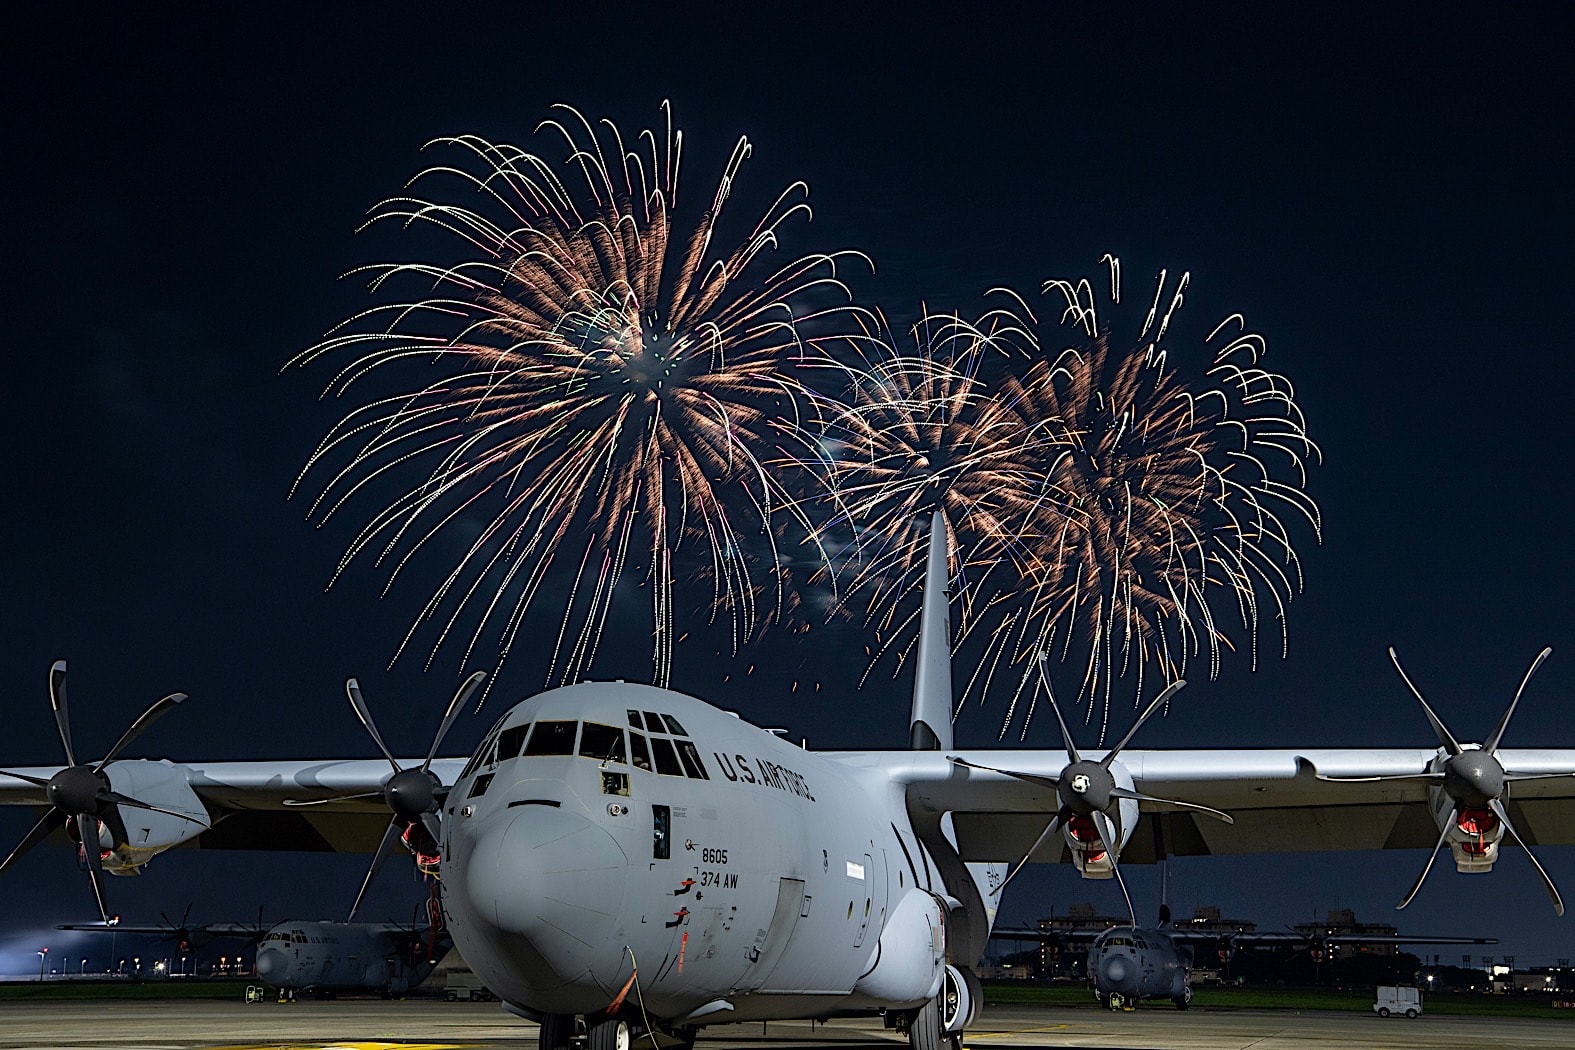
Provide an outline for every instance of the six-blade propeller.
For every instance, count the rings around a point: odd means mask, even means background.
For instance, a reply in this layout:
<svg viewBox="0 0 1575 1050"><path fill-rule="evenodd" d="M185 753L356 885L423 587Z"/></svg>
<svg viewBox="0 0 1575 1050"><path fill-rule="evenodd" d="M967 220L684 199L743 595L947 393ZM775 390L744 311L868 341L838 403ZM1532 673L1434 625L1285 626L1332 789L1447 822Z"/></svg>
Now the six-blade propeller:
<svg viewBox="0 0 1575 1050"><path fill-rule="evenodd" d="M50 698L67 765L47 780L1 769L7 776L44 788L51 807L0 865L1 874L52 832L72 822L82 847L89 878L102 918L109 921L101 884L102 861L99 830L101 823L111 836L111 850L128 848L128 834L119 807L124 806L162 813L195 823L203 823L188 814L145 803L114 790L104 769L149 726L173 707L188 699L185 693L173 693L155 702L126 731L98 763L78 763L75 756L68 709L66 660L56 660L49 672Z"/></svg>
<svg viewBox="0 0 1575 1050"><path fill-rule="evenodd" d="M1420 875L1396 908L1404 909L1420 890L1440 849L1464 815L1485 822L1489 813L1522 848L1540 877L1558 915L1563 915L1563 902L1553 882L1516 829L1501 798L1507 783L1569 775L1565 774L1514 774L1506 771L1497 756L1503 734L1530 679L1553 649L1545 647L1532 662L1513 698L1488 737L1479 746L1461 746L1404 671L1392 646L1388 653L1403 681L1418 700L1438 739L1442 753L1439 760L1420 773L1361 777L1318 776L1322 780L1333 782L1369 782L1395 780L1424 780L1441 789L1454 803Z"/></svg>
<svg viewBox="0 0 1575 1050"><path fill-rule="evenodd" d="M994 892L999 895L1033 855L1057 830L1078 818L1090 820L1109 858L1112 871L1132 912L1131 900L1116 862L1121 842L1118 825L1120 800L1130 800L1198 812L1232 824L1230 815L1205 806L1147 795L1119 785L1110 769L1122 750L1128 745L1145 722L1185 685L1184 679L1171 683L1151 702L1124 737L1098 761L1084 759L1078 751L1057 704L1044 671L1042 654L1039 671L1051 708L1062 731L1068 762L1056 778L984 766L956 757L951 760L960 765L1013 777L1022 781L1055 788L1060 806L1017 866Z"/></svg>
<svg viewBox="0 0 1575 1050"><path fill-rule="evenodd" d="M368 888L395 841L411 833L419 835L423 847L435 851L440 841L441 827L438 814L448 789L430 769L439 747L461 710L488 676L478 670L464 681L446 709L423 762L418 766L402 768L389 750L377 728L357 680L347 679L346 692L353 711L394 771L379 792L369 792L304 801L287 800L286 805L302 806L381 796L393 814L376 851L347 917L352 920Z"/></svg>

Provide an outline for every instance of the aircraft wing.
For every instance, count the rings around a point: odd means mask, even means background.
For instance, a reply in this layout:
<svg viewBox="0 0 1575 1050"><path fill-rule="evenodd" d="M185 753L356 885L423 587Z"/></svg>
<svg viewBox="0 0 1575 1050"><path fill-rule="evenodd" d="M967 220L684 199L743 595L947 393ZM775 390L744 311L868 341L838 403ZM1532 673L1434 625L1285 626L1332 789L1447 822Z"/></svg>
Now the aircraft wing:
<svg viewBox="0 0 1575 1050"><path fill-rule="evenodd" d="M174 938L184 935L204 935L210 938L235 937L257 939L262 933L256 924L216 923L192 924L188 926L97 922L76 924L57 924L54 928L59 930L118 934L127 933L170 937Z"/></svg>
<svg viewBox="0 0 1575 1050"><path fill-rule="evenodd" d="M245 849L329 852L374 852L388 825L389 814L380 793L392 770L384 760L336 759L313 761L257 761L176 763L138 759L110 763L106 770L112 785L144 801L179 807L185 795L164 797L159 791L174 791L173 782L193 793L212 819L209 831L193 825L194 845L208 849ZM43 786L0 772L0 805L49 806ZM466 759L434 759L431 769L445 784L456 781ZM46 782L60 767L16 768L22 776ZM130 787L156 767L165 776L149 791ZM402 769L421 765L422 758L400 759Z"/></svg>
<svg viewBox="0 0 1575 1050"><path fill-rule="evenodd" d="M1439 834L1425 806L1428 784L1420 780L1330 782L1319 777L1359 778L1421 773L1438 753L1432 749L1341 749L1122 751L1119 761L1131 773L1136 791L1220 809L1234 817L1233 826L1185 811L1145 802L1139 808L1149 815L1121 854L1122 863L1154 861L1162 854L1170 856L1433 847ZM910 809L951 813L962 859L972 862L1014 862L1021 859L1059 805L1053 781L1066 763L1063 752L1046 750L953 751L860 753L843 756L853 766L880 770L904 788ZM1575 749L1502 749L1497 755L1510 775L1545 777L1509 783L1504 796L1516 827L1530 846L1575 843ZM1032 861L1055 862L1066 858L1064 840L1056 835L1033 855ZM1084 758L1099 759L1102 752L1084 752Z"/></svg>

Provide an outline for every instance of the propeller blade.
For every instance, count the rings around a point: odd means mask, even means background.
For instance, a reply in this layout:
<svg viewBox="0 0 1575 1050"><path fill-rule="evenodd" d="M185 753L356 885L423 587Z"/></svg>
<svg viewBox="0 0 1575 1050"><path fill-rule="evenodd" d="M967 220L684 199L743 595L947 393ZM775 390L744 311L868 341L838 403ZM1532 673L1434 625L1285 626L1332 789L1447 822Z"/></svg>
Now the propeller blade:
<svg viewBox="0 0 1575 1050"><path fill-rule="evenodd" d="M97 819L87 814L78 814L76 818L77 826L91 884L102 919L107 923L108 915L100 879L102 868Z"/></svg>
<svg viewBox="0 0 1575 1050"><path fill-rule="evenodd" d="M1111 789L1112 797L1126 799L1178 808L1201 813L1210 816L1227 824L1234 824L1233 817L1222 811L1198 804L1152 796L1118 786Z"/></svg>
<svg viewBox="0 0 1575 1050"><path fill-rule="evenodd" d="M53 806L33 827L4 861L0 863L0 873L4 873L17 860L50 834L65 823L67 815Z"/></svg>
<svg viewBox="0 0 1575 1050"><path fill-rule="evenodd" d="M1505 783L1575 777L1575 772L1557 772L1555 773L1520 774L1505 774L1504 779Z"/></svg>
<svg viewBox="0 0 1575 1050"><path fill-rule="evenodd" d="M107 802L122 806L160 813L198 824L206 824L203 820L179 811L154 805L111 790L100 793L98 797L101 802Z"/></svg>
<svg viewBox="0 0 1575 1050"><path fill-rule="evenodd" d="M978 764L956 756L949 756L949 760L955 764L970 768L994 773L1042 786L1054 790L1058 787L1058 779L1039 775L1017 772Z"/></svg>
<svg viewBox="0 0 1575 1050"><path fill-rule="evenodd" d="M397 821L391 821L385 831L347 917L347 921L352 921L374 877L391 848L393 841L399 837L400 831Z"/></svg>
<svg viewBox="0 0 1575 1050"><path fill-rule="evenodd" d="M375 798L380 799L384 796L380 789L377 791L327 797L327 798L303 800L295 799L286 799L281 801L283 805L289 807L306 807L343 801Z"/></svg>
<svg viewBox="0 0 1575 1050"><path fill-rule="evenodd" d="M1400 903L1396 907L1396 911L1405 908L1411 901L1420 889L1431 869L1439 851L1443 846L1450 829L1458 819L1458 808L1453 808L1443 824L1443 828L1435 845L1429 855L1427 862L1418 878Z"/></svg>
<svg viewBox="0 0 1575 1050"><path fill-rule="evenodd" d="M1402 679L1421 705L1429 721L1433 727L1440 744L1451 757L1461 754L1463 749L1427 703L1425 699L1403 670L1393 647L1389 647L1388 652Z"/></svg>
<svg viewBox="0 0 1575 1050"><path fill-rule="evenodd" d="M1056 702L1049 678L1045 668L1045 654L1041 651L1038 656L1037 669L1053 712L1061 729L1069 761L1074 762L1080 762L1081 758L1076 748L1071 735Z"/></svg>
<svg viewBox="0 0 1575 1050"><path fill-rule="evenodd" d="M0 770L0 776L4 776L19 780L41 787L47 787L50 783L48 780L6 770Z"/></svg>
<svg viewBox="0 0 1575 1050"><path fill-rule="evenodd" d="M454 696L435 735L425 760L420 768L425 772L433 760L442 741L456 719L461 709L468 703L469 699L485 680L488 673L479 670L468 677Z"/></svg>
<svg viewBox="0 0 1575 1050"><path fill-rule="evenodd" d="M1515 841L1522 849L1540 876L1551 899L1557 915L1562 916L1564 912L1562 900L1553 882L1543 867L1521 837L1511 821L1506 808L1500 799L1488 799L1489 806ZM1549 650L1544 650L1545 656Z"/></svg>
<svg viewBox="0 0 1575 1050"><path fill-rule="evenodd" d="M1133 739L1146 720L1171 699L1186 684L1185 680L1178 679L1163 690L1140 716L1128 732L1106 755L1100 762L1107 770L1121 750Z"/></svg>
<svg viewBox="0 0 1575 1050"><path fill-rule="evenodd" d="M104 768L108 764L145 729L169 710L187 700L187 694L178 692L169 695L155 702L132 724L94 769L95 773L101 772Z"/></svg>
<svg viewBox="0 0 1575 1050"><path fill-rule="evenodd" d="M1334 776L1315 773L1315 780L1333 783L1365 783L1387 781L1397 781L1418 780L1432 782L1441 782L1446 776L1441 772L1423 772L1414 774L1399 774L1364 776Z"/></svg>
<svg viewBox="0 0 1575 1050"><path fill-rule="evenodd" d="M1481 746L1489 755L1493 755L1498 748L1501 738L1520 699L1530 679L1552 651L1552 647L1545 647L1534 660L1523 679L1511 703L1490 735Z"/></svg>
<svg viewBox="0 0 1575 1050"><path fill-rule="evenodd" d="M1063 808L1052 817L1033 844L1014 868L1009 872L1007 877L993 891L992 896L999 896L1016 876L1021 871L1027 866L1029 859L1059 828L1067 816L1067 811Z"/></svg>
<svg viewBox="0 0 1575 1050"><path fill-rule="evenodd" d="M1116 837L1113 832L1113 827L1109 819L1103 811L1095 810L1091 815L1097 831L1104 845L1111 864L1112 873L1121 889L1126 902L1134 929L1137 925L1136 914L1127 888L1119 870L1117 855Z"/></svg>
<svg viewBox="0 0 1575 1050"><path fill-rule="evenodd" d="M362 695L357 679L352 677L346 681L346 692L355 713L396 773L400 772L401 768L390 752L379 733Z"/></svg>
<svg viewBox="0 0 1575 1050"><path fill-rule="evenodd" d="M68 765L76 766L70 730L66 682L67 672L67 664L65 660L56 660L50 669L49 684L52 708L56 719L58 731L64 747Z"/></svg>

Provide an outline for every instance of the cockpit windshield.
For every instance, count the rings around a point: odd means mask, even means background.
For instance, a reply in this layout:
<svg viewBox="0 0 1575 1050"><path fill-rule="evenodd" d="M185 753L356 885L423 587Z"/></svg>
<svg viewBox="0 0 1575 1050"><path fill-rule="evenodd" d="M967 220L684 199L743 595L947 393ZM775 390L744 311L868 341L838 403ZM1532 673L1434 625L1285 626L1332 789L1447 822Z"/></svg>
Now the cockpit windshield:
<svg viewBox="0 0 1575 1050"><path fill-rule="evenodd" d="M583 726L580 739L579 754L585 757L606 761L622 763L626 761L625 753L624 732L622 728L587 721Z"/></svg>
<svg viewBox="0 0 1575 1050"><path fill-rule="evenodd" d="M676 718L659 712L628 710L629 728L596 722L545 720L494 730L467 765L461 779L473 772L488 770L517 757L578 756L602 762L632 765L636 769L668 776L705 780L710 779L699 751Z"/></svg>
<svg viewBox="0 0 1575 1050"><path fill-rule="evenodd" d="M575 742L578 723L573 721L542 721L536 723L524 750L525 756L573 755L575 751Z"/></svg>

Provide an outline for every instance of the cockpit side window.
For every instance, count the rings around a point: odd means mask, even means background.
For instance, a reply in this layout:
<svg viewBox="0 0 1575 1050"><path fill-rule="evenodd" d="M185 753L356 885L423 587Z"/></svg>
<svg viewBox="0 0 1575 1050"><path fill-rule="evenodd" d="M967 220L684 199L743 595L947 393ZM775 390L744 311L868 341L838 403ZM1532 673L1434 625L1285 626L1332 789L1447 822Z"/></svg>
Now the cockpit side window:
<svg viewBox="0 0 1575 1050"><path fill-rule="evenodd" d="M501 727L501 719L486 736L462 771L459 779L463 779L468 776L484 762L494 762L496 740Z"/></svg>
<svg viewBox="0 0 1575 1050"><path fill-rule="evenodd" d="M646 725L646 729L650 732L669 732L660 713L648 711L643 712Z"/></svg>
<svg viewBox="0 0 1575 1050"><path fill-rule="evenodd" d="M681 777L685 775L672 741L664 738L651 738L651 744L655 758L657 772L661 774Z"/></svg>
<svg viewBox="0 0 1575 1050"><path fill-rule="evenodd" d="M531 727L530 722L505 729L499 736L497 761L504 761L515 758L520 756L526 738Z"/></svg>
<svg viewBox="0 0 1575 1050"><path fill-rule="evenodd" d="M692 778L705 780L709 779L695 745L689 740L677 740L676 742L678 752L688 776Z"/></svg>
<svg viewBox="0 0 1575 1050"><path fill-rule="evenodd" d="M681 735L688 736L687 732L674 716L668 714L664 716L669 732L675 735Z"/></svg>
<svg viewBox="0 0 1575 1050"><path fill-rule="evenodd" d="M630 709L626 712L629 726L640 731L644 729L644 725L639 711Z"/></svg>
<svg viewBox="0 0 1575 1050"><path fill-rule="evenodd" d="M573 721L542 721L535 723L535 728L525 746L524 754L528 756L573 755L578 723Z"/></svg>
<svg viewBox="0 0 1575 1050"><path fill-rule="evenodd" d="M579 755L599 760L622 763L626 761L623 728L590 722L585 722L582 729L579 748Z"/></svg>

